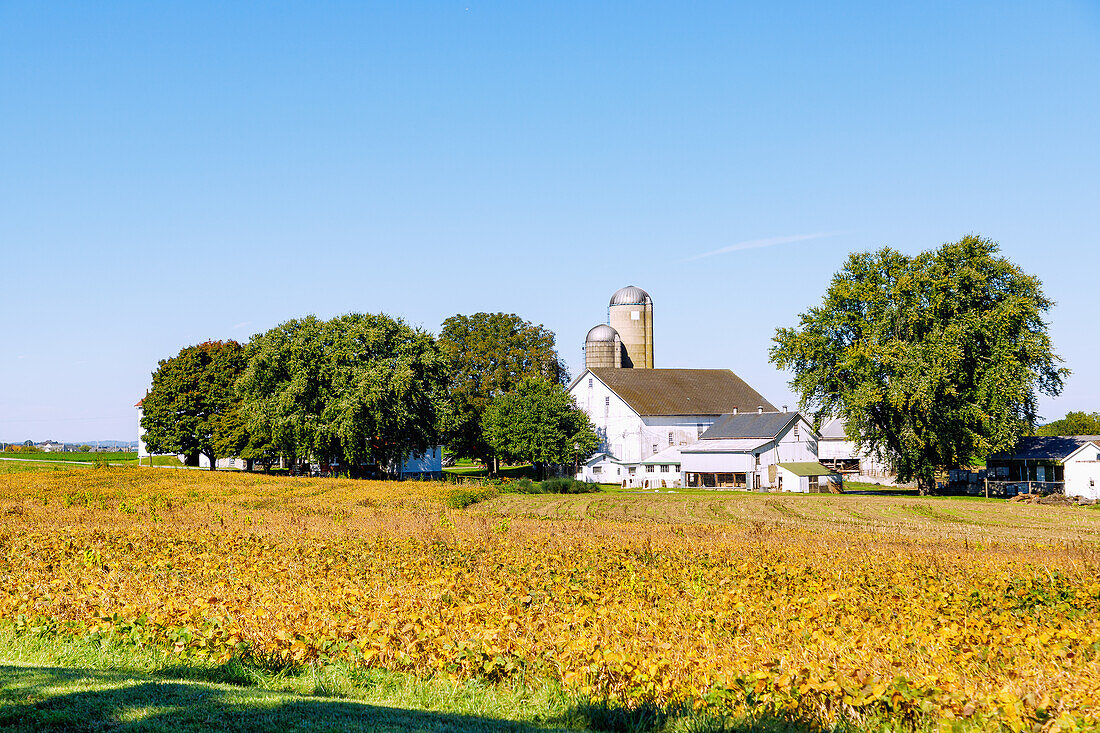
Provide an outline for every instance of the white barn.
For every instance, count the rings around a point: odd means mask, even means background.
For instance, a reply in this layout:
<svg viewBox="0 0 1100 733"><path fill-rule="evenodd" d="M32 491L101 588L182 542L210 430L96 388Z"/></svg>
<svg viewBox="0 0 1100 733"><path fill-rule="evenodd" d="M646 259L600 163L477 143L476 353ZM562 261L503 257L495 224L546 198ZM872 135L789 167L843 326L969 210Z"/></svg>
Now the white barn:
<svg viewBox="0 0 1100 733"><path fill-rule="evenodd" d="M887 463L877 458L869 451L856 449L855 442L847 438L845 420L838 417L827 421L820 427L819 435L818 452L820 463L840 474L875 479L889 478L893 475Z"/></svg>
<svg viewBox="0 0 1100 733"><path fill-rule="evenodd" d="M726 415L705 432L697 443L681 449L684 486L689 488L740 489L753 490L780 487L779 464L817 463L818 457L818 436L807 419L799 412L762 412ZM823 466L822 473L830 473Z"/></svg>
<svg viewBox="0 0 1100 733"><path fill-rule="evenodd" d="M578 406L587 413L602 441L597 451L608 453L623 464L636 466L667 448L691 445L723 415L736 412L775 411L775 407L729 369L655 369L587 368L569 385L569 391Z"/></svg>

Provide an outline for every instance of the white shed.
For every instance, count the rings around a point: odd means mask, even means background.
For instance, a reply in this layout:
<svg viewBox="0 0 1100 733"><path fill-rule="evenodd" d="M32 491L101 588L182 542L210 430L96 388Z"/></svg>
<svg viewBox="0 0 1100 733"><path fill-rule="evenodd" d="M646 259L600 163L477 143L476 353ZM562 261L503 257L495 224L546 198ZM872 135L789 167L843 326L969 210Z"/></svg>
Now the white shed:
<svg viewBox="0 0 1100 733"><path fill-rule="evenodd" d="M776 486L777 490L804 493L829 493L833 486L840 488L843 482L842 475L818 462L791 462L776 464L777 481Z"/></svg>
<svg viewBox="0 0 1100 733"><path fill-rule="evenodd" d="M1064 491L1067 496L1079 496L1086 499L1095 500L1100 499L1100 443L1093 441L1083 442L1079 448L1065 458L1063 462L1064 476Z"/></svg>

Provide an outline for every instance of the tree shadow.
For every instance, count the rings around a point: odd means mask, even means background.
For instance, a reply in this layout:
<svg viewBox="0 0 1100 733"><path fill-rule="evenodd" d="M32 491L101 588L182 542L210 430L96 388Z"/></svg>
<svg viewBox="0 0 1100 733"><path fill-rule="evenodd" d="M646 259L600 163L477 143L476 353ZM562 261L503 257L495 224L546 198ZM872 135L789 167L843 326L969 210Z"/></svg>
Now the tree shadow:
<svg viewBox="0 0 1100 733"><path fill-rule="evenodd" d="M473 731L484 733L540 733L588 730L603 733L657 733L668 730L696 733L803 733L820 730L810 724L767 717L727 718L697 714L689 707L671 708L648 704L627 708L612 702L594 700L580 701L563 714L548 714L542 721L513 721L482 716L390 707L363 702L302 696L228 683L215 668L207 681L160 679L132 673L51 667L21 667L0 664L0 731L74 731L135 733L139 731L169 731L179 733L194 731L374 731L389 733ZM194 668L179 668L193 678L197 676Z"/></svg>
<svg viewBox="0 0 1100 733"><path fill-rule="evenodd" d="M252 688L238 688L201 682L155 680L124 673L58 668L31 668L0 665L0 729L16 731L184 731L373 731L405 733L410 731L512 733L529 733L562 730L553 726L468 715L393 708L353 701L310 698ZM77 688L55 693L58 687Z"/></svg>

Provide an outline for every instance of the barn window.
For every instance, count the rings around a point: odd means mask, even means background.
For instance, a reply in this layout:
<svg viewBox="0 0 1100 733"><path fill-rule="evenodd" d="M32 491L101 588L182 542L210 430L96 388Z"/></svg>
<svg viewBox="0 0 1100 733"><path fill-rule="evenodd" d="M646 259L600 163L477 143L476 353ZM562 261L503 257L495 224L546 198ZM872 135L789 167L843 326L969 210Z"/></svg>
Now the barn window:
<svg viewBox="0 0 1100 733"><path fill-rule="evenodd" d="M651 464L650 465L646 465L646 471L647 473L651 473L655 471L655 466Z"/></svg>
<svg viewBox="0 0 1100 733"><path fill-rule="evenodd" d="M628 467L628 474L633 476L636 472L636 467Z"/></svg>
<svg viewBox="0 0 1100 733"><path fill-rule="evenodd" d="M589 376L588 381L588 388L591 389L593 388L593 378Z"/></svg>
<svg viewBox="0 0 1100 733"><path fill-rule="evenodd" d="M668 434L668 445L673 447L674 443L674 436L673 432L670 431Z"/></svg>
<svg viewBox="0 0 1100 733"><path fill-rule="evenodd" d="M652 453L655 454L658 452L658 444L652 444Z"/></svg>
<svg viewBox="0 0 1100 733"><path fill-rule="evenodd" d="M600 466L595 466L591 469L593 474L598 474L602 473L602 467Z"/></svg>
<svg viewBox="0 0 1100 733"><path fill-rule="evenodd" d="M799 441L799 425L796 423L793 430L793 434L795 441Z"/></svg>
<svg viewBox="0 0 1100 733"><path fill-rule="evenodd" d="M701 438L705 430L703 424L697 424L697 436Z"/></svg>
<svg viewBox="0 0 1100 733"><path fill-rule="evenodd" d="M661 467L661 472L667 473L669 470L670 466L667 464L662 464Z"/></svg>

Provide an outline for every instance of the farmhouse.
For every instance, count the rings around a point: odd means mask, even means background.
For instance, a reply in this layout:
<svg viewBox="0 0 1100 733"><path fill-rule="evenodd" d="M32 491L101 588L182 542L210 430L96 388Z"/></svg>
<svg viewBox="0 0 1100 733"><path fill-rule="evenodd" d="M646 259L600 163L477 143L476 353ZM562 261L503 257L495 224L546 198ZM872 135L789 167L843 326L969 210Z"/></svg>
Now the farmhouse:
<svg viewBox="0 0 1100 733"><path fill-rule="evenodd" d="M1085 436L1034 436L1022 438L1011 451L991 455L987 457L986 475L991 484L1000 484L1020 492L1031 493L1045 493L1063 491L1068 496L1079 496L1090 499L1100 499L1100 436L1089 435Z"/></svg>
<svg viewBox="0 0 1100 733"><path fill-rule="evenodd" d="M807 463L817 464L818 436L807 419L799 412L758 411L750 414L733 413L725 415L702 434L699 441L681 449L684 485L693 488L763 489L768 488L795 490L790 479L782 483L779 466L784 464L799 465ZM819 466L820 473L804 473L803 468L791 469L792 473L801 477L836 474L823 466Z"/></svg>
<svg viewBox="0 0 1100 733"><path fill-rule="evenodd" d="M579 407L587 413L601 439L600 451L609 454L622 463L636 466L665 449L695 443L723 414L760 410L775 411L774 407L729 369L632 369L612 368L587 368L569 385L569 391ZM672 460L658 465L674 465Z"/></svg>

